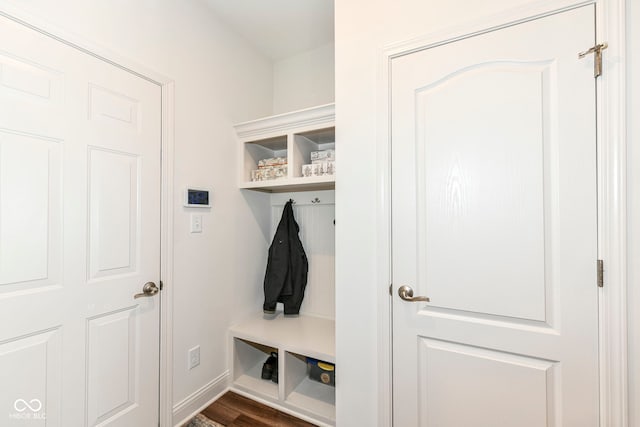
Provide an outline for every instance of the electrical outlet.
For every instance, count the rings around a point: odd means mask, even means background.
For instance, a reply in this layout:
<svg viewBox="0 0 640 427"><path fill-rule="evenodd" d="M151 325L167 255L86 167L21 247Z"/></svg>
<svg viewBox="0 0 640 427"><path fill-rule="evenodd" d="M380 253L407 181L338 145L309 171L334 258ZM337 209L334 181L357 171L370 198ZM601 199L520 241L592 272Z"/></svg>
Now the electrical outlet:
<svg viewBox="0 0 640 427"><path fill-rule="evenodd" d="M199 345L192 348L188 351L188 369L190 370L196 367L200 364L200 347Z"/></svg>

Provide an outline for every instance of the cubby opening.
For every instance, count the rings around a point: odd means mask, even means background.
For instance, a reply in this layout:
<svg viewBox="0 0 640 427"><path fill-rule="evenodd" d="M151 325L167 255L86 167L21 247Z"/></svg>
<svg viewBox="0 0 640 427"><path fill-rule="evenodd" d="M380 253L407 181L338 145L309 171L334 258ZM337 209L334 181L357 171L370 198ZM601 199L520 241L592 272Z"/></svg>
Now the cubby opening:
<svg viewBox="0 0 640 427"><path fill-rule="evenodd" d="M303 177L302 166L311 163L311 152L316 151L322 151L331 149L335 149L335 127L320 129L297 133L293 135L294 140L293 149L293 157L292 164L297 165L292 171L292 177Z"/></svg>
<svg viewBox="0 0 640 427"><path fill-rule="evenodd" d="M240 188L269 192L327 190L335 188L335 161L323 164L319 173L318 166L304 169L317 171L304 176L301 168L312 163L311 152L335 149L335 109L333 103L321 106L237 124L235 128L240 142L238 184ZM265 179L263 172L255 173L252 181L252 171L258 169L258 161L275 157L287 157L286 173L281 169L274 171L275 179ZM271 178L271 173L266 173Z"/></svg>
<svg viewBox="0 0 640 427"><path fill-rule="evenodd" d="M262 379L261 375L263 365L272 352L278 352L277 348L254 342L237 338L233 338L233 345L234 349L233 354L234 361L233 366L233 372L234 384L270 398L278 399L278 384L270 380Z"/></svg>
<svg viewBox="0 0 640 427"><path fill-rule="evenodd" d="M285 364L286 368L284 381L285 391L285 402L301 409L317 415L323 418L331 420L335 419L335 387L314 380L309 377L309 367L307 361L307 356L287 351L285 354Z"/></svg>
<svg viewBox="0 0 640 427"><path fill-rule="evenodd" d="M288 156L288 152L287 135L283 135L261 140L246 142L244 145L245 154L244 159L244 181L251 181L251 172L258 169L259 161L271 158L283 157L287 160ZM286 178L287 174L283 177Z"/></svg>

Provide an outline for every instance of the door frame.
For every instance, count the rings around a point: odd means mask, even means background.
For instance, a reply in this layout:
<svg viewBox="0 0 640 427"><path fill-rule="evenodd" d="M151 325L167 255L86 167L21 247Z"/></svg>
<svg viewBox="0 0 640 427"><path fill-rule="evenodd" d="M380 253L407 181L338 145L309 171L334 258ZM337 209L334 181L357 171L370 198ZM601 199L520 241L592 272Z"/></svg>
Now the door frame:
<svg viewBox="0 0 640 427"><path fill-rule="evenodd" d="M15 4L3 0L0 4L0 15L114 66L122 69L159 86L161 91L161 173L160 274L162 289L160 296L160 316L159 405L159 426L173 426L173 320L173 218L174 176L175 84L173 79L83 37L69 32L38 16L28 13Z"/></svg>
<svg viewBox="0 0 640 427"><path fill-rule="evenodd" d="M391 62L394 58L538 18L588 5L596 5L596 35L598 42L607 41L609 46L604 55L605 66L603 75L596 80L597 98L597 125L598 258L605 261L605 284L598 294L599 333L600 427L628 427L627 304L627 198L626 109L626 23L625 0L590 0L586 1L566 0L541 0L456 28L381 47L379 54L377 126L377 166L376 189L377 269L376 294L378 305L378 375L379 381L378 414L379 426L393 425L392 366L392 297L388 291L391 280L391 85Z"/></svg>

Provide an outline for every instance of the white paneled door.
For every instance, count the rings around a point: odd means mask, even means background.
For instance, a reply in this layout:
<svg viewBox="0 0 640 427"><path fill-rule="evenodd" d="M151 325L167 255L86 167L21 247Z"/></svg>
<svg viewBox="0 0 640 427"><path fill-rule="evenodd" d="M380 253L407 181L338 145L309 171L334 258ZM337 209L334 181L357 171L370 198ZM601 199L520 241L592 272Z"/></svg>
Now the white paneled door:
<svg viewBox="0 0 640 427"><path fill-rule="evenodd" d="M596 276L597 236L595 93L593 58L578 59L578 53L595 45L594 9L591 5L451 42L393 59L391 71L392 97L393 380L394 425L401 427L586 427L598 425L598 292ZM430 301L408 301L400 298L401 286L412 287L413 297L428 297Z"/></svg>
<svg viewBox="0 0 640 427"><path fill-rule="evenodd" d="M63 427L88 426L158 426L159 336L159 295L134 298L148 281L159 284L160 222L161 87L6 18L0 18L0 316L0 425Z"/></svg>

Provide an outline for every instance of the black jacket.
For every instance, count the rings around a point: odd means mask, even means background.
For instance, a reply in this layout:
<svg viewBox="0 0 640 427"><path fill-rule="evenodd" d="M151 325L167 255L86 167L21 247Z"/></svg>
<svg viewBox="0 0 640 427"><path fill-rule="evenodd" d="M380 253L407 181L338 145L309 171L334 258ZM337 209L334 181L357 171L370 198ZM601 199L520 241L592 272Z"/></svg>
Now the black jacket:
<svg viewBox="0 0 640 427"><path fill-rule="evenodd" d="M285 205L282 217L277 228L273 241L270 247L266 272L264 282L264 290L265 298L263 306L264 313L274 313L277 301L284 303L284 315L294 315L299 313L307 282L308 262L304 249L298 235L299 227L294 218L291 199Z"/></svg>

